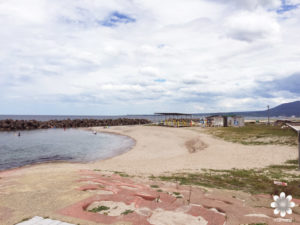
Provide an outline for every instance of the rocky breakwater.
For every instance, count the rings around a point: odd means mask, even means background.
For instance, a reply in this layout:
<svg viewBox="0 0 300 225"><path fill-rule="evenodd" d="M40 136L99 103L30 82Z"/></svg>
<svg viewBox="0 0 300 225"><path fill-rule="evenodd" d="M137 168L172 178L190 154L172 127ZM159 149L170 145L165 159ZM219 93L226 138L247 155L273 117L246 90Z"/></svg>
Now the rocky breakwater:
<svg viewBox="0 0 300 225"><path fill-rule="evenodd" d="M87 127L106 126L129 125L147 124L151 122L144 119L133 119L122 118L118 119L106 119L102 120L90 119L79 119L69 120L71 119L63 120L51 120L47 121L27 120L14 120L8 119L4 120L0 120L0 131L5 131L28 130L38 129L59 128L72 128Z"/></svg>

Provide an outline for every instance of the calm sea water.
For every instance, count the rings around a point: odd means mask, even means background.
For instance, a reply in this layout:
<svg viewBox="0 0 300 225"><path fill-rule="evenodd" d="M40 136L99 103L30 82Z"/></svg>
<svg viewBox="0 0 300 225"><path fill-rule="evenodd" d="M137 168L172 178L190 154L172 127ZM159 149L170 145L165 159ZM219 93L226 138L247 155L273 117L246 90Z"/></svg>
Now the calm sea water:
<svg viewBox="0 0 300 225"><path fill-rule="evenodd" d="M14 132L0 132L0 170L14 168L26 165L44 162L55 161L85 162L109 158L127 151L134 145L134 140L127 137L117 135L102 133L97 133L96 135L89 131L78 129L68 129L64 131L63 129L49 129L46 130L22 131L20 137Z"/></svg>

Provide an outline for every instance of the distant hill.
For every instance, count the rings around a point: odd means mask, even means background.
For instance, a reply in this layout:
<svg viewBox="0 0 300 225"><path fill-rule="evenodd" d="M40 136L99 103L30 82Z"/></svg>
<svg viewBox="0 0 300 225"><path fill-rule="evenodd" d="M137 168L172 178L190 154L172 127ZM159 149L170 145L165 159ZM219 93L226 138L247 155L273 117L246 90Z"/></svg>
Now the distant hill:
<svg viewBox="0 0 300 225"><path fill-rule="evenodd" d="M282 104L274 108L270 109L270 112L271 116L300 116L300 101L294 101L296 102L286 103Z"/></svg>
<svg viewBox="0 0 300 225"><path fill-rule="evenodd" d="M292 116L300 117L300 101L294 101L296 102L285 103L270 109L269 112L270 117L285 116L289 117ZM216 114L234 114L246 116L260 117L264 117L268 116L268 111L266 110L262 110L264 111L255 111L235 112L229 112L223 113L225 112L215 113L209 113L209 115Z"/></svg>
<svg viewBox="0 0 300 225"><path fill-rule="evenodd" d="M285 103L270 109L269 113L271 117L284 116L290 117L291 116L295 116L300 117L300 101L294 101L296 102ZM245 114L243 115L252 116L267 116L268 114L267 110L263 110L265 111L244 112Z"/></svg>

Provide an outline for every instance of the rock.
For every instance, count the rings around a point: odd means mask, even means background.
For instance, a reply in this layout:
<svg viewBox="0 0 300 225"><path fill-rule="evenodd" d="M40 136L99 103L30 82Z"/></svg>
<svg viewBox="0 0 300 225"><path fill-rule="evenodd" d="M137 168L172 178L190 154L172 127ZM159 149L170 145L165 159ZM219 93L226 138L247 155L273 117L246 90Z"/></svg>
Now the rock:
<svg viewBox="0 0 300 225"><path fill-rule="evenodd" d="M45 121L27 120L29 121L23 120L0 120L0 131L10 131L23 130L42 129L55 128L53 127L60 128L72 128L83 127L106 126L129 125L145 124L150 123L150 121L145 119L134 119L121 118L117 119L113 119L115 120L109 119L104 120L88 119L81 119L69 120L71 119L63 120L55 120Z"/></svg>

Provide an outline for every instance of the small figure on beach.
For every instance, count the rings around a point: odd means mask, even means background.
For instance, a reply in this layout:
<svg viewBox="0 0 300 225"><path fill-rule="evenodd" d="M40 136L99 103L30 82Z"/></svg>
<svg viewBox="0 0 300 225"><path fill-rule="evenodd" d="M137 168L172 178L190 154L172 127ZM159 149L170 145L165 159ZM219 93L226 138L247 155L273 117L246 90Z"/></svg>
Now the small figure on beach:
<svg viewBox="0 0 300 225"><path fill-rule="evenodd" d="M93 134L96 135L97 133L97 131L93 131Z"/></svg>
<svg viewBox="0 0 300 225"><path fill-rule="evenodd" d="M21 135L20 131L19 133L18 131L18 137L22 136Z"/></svg>

